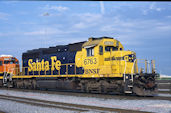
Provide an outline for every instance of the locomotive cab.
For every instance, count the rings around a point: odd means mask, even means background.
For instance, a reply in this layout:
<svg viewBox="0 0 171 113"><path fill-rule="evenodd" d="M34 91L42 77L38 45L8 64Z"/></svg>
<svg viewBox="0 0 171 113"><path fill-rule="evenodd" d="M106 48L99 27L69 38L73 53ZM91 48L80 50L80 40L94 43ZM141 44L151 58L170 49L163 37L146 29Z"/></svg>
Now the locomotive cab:
<svg viewBox="0 0 171 113"><path fill-rule="evenodd" d="M1 55L0 58L0 72L2 77L4 74L5 73L15 75L19 73L19 63L18 59L10 55Z"/></svg>
<svg viewBox="0 0 171 113"><path fill-rule="evenodd" d="M106 37L102 38L90 38L88 39L90 40L83 44L83 46L82 51L77 52L76 57L76 63L77 67L82 67L85 69L84 74L90 77L94 76L101 77L123 77L123 74L130 73L135 73L137 69L137 67L136 62L134 62L136 58L135 52L131 51L125 51L122 44L119 41L112 38Z"/></svg>

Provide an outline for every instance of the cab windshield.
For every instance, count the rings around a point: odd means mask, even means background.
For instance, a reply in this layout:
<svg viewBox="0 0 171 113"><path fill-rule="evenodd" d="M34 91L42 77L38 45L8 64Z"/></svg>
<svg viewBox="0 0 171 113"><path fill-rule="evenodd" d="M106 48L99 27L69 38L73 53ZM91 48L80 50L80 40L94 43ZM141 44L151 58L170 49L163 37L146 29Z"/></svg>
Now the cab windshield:
<svg viewBox="0 0 171 113"><path fill-rule="evenodd" d="M105 49L106 52L115 51L119 50L118 49L117 47L111 46L106 46Z"/></svg>
<svg viewBox="0 0 171 113"><path fill-rule="evenodd" d="M4 64L18 64L18 62L6 60L5 59Z"/></svg>

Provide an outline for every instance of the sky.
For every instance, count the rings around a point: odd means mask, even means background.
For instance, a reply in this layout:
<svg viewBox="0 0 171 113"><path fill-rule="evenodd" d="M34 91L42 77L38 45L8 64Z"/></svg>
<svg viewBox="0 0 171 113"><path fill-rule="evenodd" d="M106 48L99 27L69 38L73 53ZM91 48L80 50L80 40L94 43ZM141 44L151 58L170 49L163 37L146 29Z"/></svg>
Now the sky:
<svg viewBox="0 0 171 113"><path fill-rule="evenodd" d="M156 64L156 69L158 73L165 75L171 75L171 2L138 2L104 1L0 1L0 54L12 55L16 57L21 61L22 57L22 53L32 49L40 48L44 48L52 46L61 45L88 40L89 37L100 37L105 36L112 37L120 41L123 45L126 50L130 50L135 51L138 59L155 60Z"/></svg>

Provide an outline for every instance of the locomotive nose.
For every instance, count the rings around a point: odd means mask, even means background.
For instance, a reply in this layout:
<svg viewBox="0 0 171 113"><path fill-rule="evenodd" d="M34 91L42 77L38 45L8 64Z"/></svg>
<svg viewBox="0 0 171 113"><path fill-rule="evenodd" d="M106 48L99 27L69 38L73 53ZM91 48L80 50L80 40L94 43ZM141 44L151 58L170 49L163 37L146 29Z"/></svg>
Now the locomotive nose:
<svg viewBox="0 0 171 113"><path fill-rule="evenodd" d="M135 58L136 60L136 56L135 52L131 51L112 51L110 56L114 59L117 60L125 60L127 62L134 62Z"/></svg>
<svg viewBox="0 0 171 113"><path fill-rule="evenodd" d="M112 67L113 73L128 74L137 72L136 71L137 66L136 63L136 56L135 52L131 51L112 51L110 55L110 60ZM120 64L119 66L116 64Z"/></svg>

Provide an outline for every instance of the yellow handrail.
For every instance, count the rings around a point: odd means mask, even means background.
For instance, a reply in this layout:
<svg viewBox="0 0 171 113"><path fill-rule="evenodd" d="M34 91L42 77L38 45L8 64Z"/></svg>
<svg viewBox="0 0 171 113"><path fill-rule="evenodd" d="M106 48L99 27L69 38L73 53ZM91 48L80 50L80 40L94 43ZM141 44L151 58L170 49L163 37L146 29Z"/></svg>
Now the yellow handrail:
<svg viewBox="0 0 171 113"><path fill-rule="evenodd" d="M66 75L68 75L68 66L70 65L74 65L75 75L77 74L76 71L76 67L75 63L70 63L66 64L61 64L61 66L65 66L66 68L65 72L66 70ZM27 75L29 75L28 67L22 67L22 74L25 75L25 72L27 68ZM41 75L41 71L40 70L36 72L38 72L38 75ZM45 70L43 71L45 75L47 74L47 70ZM55 75L53 74L54 70L51 70L51 75ZM60 75L60 70L58 70L58 75ZM35 75L35 71L31 71L33 72L33 75ZM51 65L48 66L51 67Z"/></svg>

